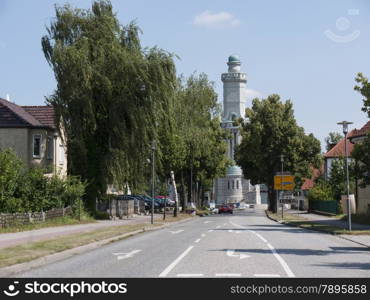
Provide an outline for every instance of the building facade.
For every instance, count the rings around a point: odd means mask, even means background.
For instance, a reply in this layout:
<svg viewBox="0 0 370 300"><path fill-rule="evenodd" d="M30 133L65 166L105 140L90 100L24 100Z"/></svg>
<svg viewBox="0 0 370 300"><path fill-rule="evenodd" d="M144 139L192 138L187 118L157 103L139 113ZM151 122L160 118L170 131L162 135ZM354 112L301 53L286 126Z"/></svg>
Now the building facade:
<svg viewBox="0 0 370 300"><path fill-rule="evenodd" d="M7 100L0 98L0 150L10 148L14 150L18 157L22 160L25 167L39 166L45 170L46 174L50 176L56 174L63 176L67 174L67 158L66 147L61 136L59 134L55 125L54 109L50 106L20 106Z"/></svg>
<svg viewBox="0 0 370 300"><path fill-rule="evenodd" d="M241 72L241 61L237 56L233 55L228 58L228 72L221 75L221 79L223 83L223 112L221 126L230 132L230 139L227 140L228 146L226 156L234 162L234 154L236 146L241 143L240 127L234 125L234 120L244 117L246 98L246 86L247 80L246 73ZM216 179L215 184L215 196L216 204L220 204L241 202L257 204L261 204L261 200L258 185L252 186L249 180L245 179L241 168L234 163L227 171L226 177Z"/></svg>

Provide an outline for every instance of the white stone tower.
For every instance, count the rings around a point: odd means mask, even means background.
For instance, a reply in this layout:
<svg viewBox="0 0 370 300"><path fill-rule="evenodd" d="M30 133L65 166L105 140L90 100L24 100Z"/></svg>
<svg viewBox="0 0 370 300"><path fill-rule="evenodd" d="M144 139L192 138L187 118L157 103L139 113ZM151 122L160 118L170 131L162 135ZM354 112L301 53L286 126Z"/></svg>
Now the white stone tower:
<svg viewBox="0 0 370 300"><path fill-rule="evenodd" d="M246 99L246 83L247 81L246 74L240 71L241 63L238 56L232 54L228 59L228 72L221 75L221 79L223 83L223 118L221 126L230 132L231 138L227 140L228 145L227 156L233 161L235 148L241 141L240 130L239 126L234 126L233 122L235 118L244 118ZM217 179L215 183L216 204L242 202L260 204L259 190L259 186L253 187L248 180L244 179L241 168L235 164L227 169L226 177Z"/></svg>

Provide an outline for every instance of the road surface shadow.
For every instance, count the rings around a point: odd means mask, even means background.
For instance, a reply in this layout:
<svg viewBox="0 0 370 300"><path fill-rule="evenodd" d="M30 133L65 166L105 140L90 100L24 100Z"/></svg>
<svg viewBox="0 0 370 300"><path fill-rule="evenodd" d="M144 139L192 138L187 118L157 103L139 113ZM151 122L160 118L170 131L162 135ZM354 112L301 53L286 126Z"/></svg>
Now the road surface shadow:
<svg viewBox="0 0 370 300"><path fill-rule="evenodd" d="M355 253L362 253L366 252L370 253L370 249L363 247L331 247L332 250L326 250L304 249L275 249L280 254L287 255L310 256L324 256L336 254L345 254L352 255ZM271 249L213 249L207 251L221 251L226 252L232 250L236 253L246 253L267 254L271 254Z"/></svg>
<svg viewBox="0 0 370 300"><path fill-rule="evenodd" d="M349 269L366 270L370 270L370 263L359 263L355 262L357 263L337 263L319 264L315 264L312 266L323 267L329 267L334 268Z"/></svg>

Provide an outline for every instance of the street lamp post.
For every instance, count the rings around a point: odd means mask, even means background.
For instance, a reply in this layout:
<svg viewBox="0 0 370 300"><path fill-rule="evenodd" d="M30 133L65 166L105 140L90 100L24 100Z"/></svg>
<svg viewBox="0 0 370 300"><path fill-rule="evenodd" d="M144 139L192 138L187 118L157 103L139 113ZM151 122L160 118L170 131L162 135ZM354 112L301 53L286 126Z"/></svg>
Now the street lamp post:
<svg viewBox="0 0 370 300"><path fill-rule="evenodd" d="M155 156L156 144L154 139L152 142L151 151L152 149L152 194L152 198L151 215L151 224L155 223L154 222L154 197L155 179Z"/></svg>
<svg viewBox="0 0 370 300"><path fill-rule="evenodd" d="M345 136L344 140L345 160L346 183L347 203L347 216L348 230L351 231L351 205L349 197L349 180L348 161L347 143L348 125L353 124L353 122L344 121L336 123L339 125L342 125L343 129L343 132Z"/></svg>
<svg viewBox="0 0 370 300"><path fill-rule="evenodd" d="M280 155L281 167L281 185L280 198L282 201L283 187L283 171L284 155L282 154ZM284 203L281 203L282 215L282 220L284 216L283 214L284 204Z"/></svg>

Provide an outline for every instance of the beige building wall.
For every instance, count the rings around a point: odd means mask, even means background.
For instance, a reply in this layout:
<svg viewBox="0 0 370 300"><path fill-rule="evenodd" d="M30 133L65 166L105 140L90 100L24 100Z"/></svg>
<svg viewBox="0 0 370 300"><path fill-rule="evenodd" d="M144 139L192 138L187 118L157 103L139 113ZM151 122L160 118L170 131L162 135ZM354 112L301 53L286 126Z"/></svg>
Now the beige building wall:
<svg viewBox="0 0 370 300"><path fill-rule="evenodd" d="M17 155L23 162L28 168L29 164L29 155L28 128L0 128L0 149L3 150L7 148L13 149Z"/></svg>
<svg viewBox="0 0 370 300"><path fill-rule="evenodd" d="M364 188L359 188L358 191L358 211L356 211L360 214L369 214L370 216L370 185L369 185Z"/></svg>
<svg viewBox="0 0 370 300"><path fill-rule="evenodd" d="M19 158L23 161L26 167L37 166L41 167L47 170L47 174L51 176L53 172L54 167L58 175L65 176L67 173L67 152L60 136L56 136L54 130L50 129L40 129L18 128L0 128L0 148L3 149L10 148L14 150ZM40 148L40 156L34 156L33 147L34 137L38 135L41 139Z"/></svg>

